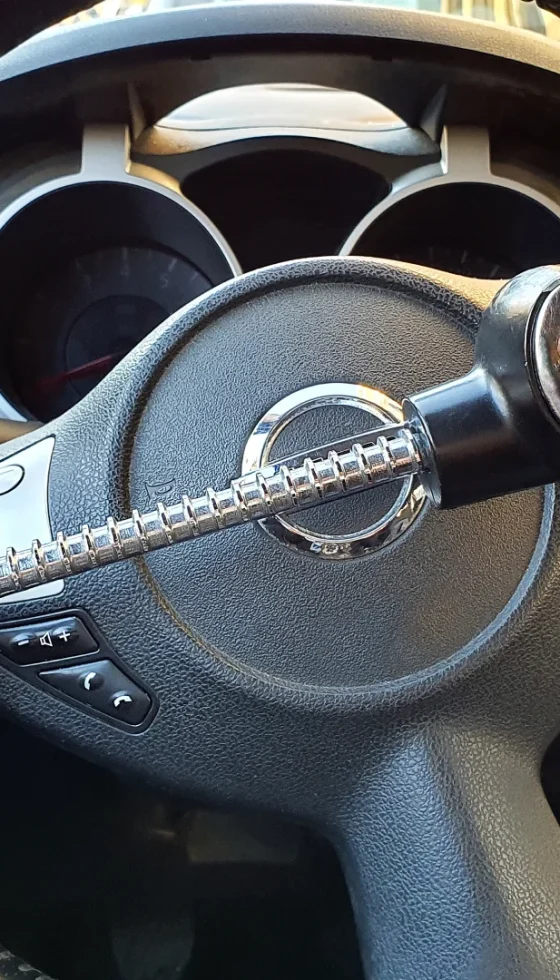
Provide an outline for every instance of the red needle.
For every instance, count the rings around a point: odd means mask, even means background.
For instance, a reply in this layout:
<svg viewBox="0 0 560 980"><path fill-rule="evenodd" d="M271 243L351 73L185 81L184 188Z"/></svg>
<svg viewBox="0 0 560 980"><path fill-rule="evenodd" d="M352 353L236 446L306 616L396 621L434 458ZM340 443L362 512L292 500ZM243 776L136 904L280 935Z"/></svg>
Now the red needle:
<svg viewBox="0 0 560 980"><path fill-rule="evenodd" d="M118 352L95 359L56 375L40 379L36 383L35 388L38 393L46 394L61 386L68 381L78 378L85 377L108 370L118 362L123 357L125 352Z"/></svg>

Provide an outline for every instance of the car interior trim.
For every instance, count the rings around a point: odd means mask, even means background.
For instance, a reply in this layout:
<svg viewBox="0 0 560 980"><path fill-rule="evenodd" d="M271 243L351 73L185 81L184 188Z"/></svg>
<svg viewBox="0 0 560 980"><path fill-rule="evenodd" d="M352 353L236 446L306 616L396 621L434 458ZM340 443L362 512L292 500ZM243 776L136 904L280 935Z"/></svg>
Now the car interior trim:
<svg viewBox="0 0 560 980"><path fill-rule="evenodd" d="M408 171L395 181L387 196L373 207L354 228L340 249L340 255L358 254L360 240L379 218L401 202L427 190L453 184L478 184L504 188L526 197L545 208L560 221L560 193L557 200L533 186L536 177L526 170L526 180L513 179L493 171L491 158L489 133L485 128L452 126L444 128L441 158L439 162Z"/></svg>

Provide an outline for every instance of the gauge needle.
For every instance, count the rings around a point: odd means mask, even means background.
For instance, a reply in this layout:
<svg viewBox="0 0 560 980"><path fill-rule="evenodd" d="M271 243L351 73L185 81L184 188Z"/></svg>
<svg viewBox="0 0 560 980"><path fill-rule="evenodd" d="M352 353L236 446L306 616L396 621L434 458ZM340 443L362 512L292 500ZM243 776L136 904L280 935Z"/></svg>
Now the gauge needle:
<svg viewBox="0 0 560 980"><path fill-rule="evenodd" d="M125 355L126 351L120 351L90 361L76 367L60 373L56 375L46 377L38 380L35 386L37 392L45 394L60 387L67 382L72 380L107 371L112 367Z"/></svg>

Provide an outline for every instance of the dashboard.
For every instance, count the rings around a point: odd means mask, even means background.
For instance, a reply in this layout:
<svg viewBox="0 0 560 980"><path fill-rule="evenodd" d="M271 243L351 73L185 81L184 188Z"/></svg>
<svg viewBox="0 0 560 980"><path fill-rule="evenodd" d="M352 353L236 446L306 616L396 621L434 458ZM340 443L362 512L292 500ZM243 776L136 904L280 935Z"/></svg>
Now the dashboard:
<svg viewBox="0 0 560 980"><path fill-rule="evenodd" d="M394 66L379 60L379 85L355 91L333 56L330 70L308 71L313 57L307 55L304 72L294 53L266 71L254 58L252 68L210 71L199 56L204 79L185 102L184 63L166 52L170 81L161 85L161 64L138 42L135 65L119 64L118 83L90 66L116 44L131 46L129 23L75 28L26 44L0 61L0 94L16 81L36 84L42 70L67 64L78 36L88 59L88 74L53 92L51 102L28 114L29 95L15 111L9 136L0 147L0 254L2 258L2 361L0 373L0 416L46 422L72 407L163 320L219 283L259 267L300 257L341 254L386 258L478 278L506 279L532 266L560 262L560 158L547 117L552 107L543 99L533 107L520 68L516 94L509 80L506 94L495 84L485 100L480 98L481 67L458 80L455 67L435 85L425 64L416 83L414 67L402 58L397 67L413 94L395 97ZM548 58L560 53L554 42L512 33L529 50L540 44ZM180 27L182 18L170 13L149 17L155 23ZM152 97L141 113L135 100L144 95L148 78Z"/></svg>

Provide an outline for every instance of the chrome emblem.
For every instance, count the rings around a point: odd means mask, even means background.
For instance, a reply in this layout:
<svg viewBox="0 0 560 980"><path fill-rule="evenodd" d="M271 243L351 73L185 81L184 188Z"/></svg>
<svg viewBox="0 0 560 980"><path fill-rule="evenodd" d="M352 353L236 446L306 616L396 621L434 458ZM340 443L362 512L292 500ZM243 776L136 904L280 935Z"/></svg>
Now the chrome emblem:
<svg viewBox="0 0 560 980"><path fill-rule="evenodd" d="M335 535L327 535L308 530L293 518L281 516L267 518L259 522L265 531L292 549L322 558L340 560L364 556L387 546L406 532L422 511L426 496L418 476L409 476L403 480L401 489L395 501L382 517L367 527L355 533ZM402 423L403 417L400 404L379 390L363 384L331 383L307 387L280 400L257 423L246 444L242 466L243 476L269 464L273 448L281 433L297 418L312 410L322 406L345 406L367 412L381 424Z"/></svg>

